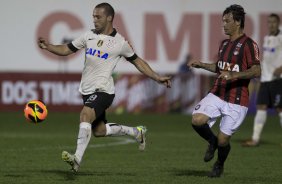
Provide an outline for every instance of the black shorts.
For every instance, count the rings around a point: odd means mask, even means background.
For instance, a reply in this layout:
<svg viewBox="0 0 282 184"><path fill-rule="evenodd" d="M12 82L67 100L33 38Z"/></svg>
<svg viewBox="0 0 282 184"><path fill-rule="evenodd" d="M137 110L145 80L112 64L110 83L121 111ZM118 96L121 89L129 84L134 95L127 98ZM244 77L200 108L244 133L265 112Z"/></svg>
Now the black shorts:
<svg viewBox="0 0 282 184"><path fill-rule="evenodd" d="M87 95L83 95L83 100L84 106L86 106L94 109L96 114L96 118L93 122L92 125L93 125L97 122L104 121L102 122L107 123L106 116L106 109L109 108L112 103L115 96L114 94L110 94L102 92L95 92L95 93Z"/></svg>
<svg viewBox="0 0 282 184"><path fill-rule="evenodd" d="M277 79L279 80L276 80L268 82L261 82L260 87L258 92L257 101L257 105L267 105L268 108L282 108L282 79Z"/></svg>

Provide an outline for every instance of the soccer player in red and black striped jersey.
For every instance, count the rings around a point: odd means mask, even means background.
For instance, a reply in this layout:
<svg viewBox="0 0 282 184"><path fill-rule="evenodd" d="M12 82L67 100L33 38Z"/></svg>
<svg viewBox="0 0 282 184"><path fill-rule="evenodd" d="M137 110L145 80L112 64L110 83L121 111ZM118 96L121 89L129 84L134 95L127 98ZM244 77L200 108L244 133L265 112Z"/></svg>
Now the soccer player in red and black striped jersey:
<svg viewBox="0 0 282 184"><path fill-rule="evenodd" d="M200 68L216 73L217 73L217 77L212 88L206 97L203 98L196 106L193 112L192 119L192 125L196 132L203 138L209 142L209 145L204 158L205 162L211 161L217 148L218 150L218 157L209 176L210 177L220 177L223 172L224 164L230 151L230 139L232 135L239 127L245 118L248 108L249 95L248 94L248 85L251 78L259 77L261 72L258 46L252 39L245 35L243 31L244 27L245 15L244 9L239 5L230 5L223 13L222 20L225 34L229 36L229 39L223 40L219 48L217 62L211 64L198 61L193 61L187 65L191 67ZM220 130L217 137L215 136L210 127L216 122L217 118L221 118L220 125Z"/></svg>

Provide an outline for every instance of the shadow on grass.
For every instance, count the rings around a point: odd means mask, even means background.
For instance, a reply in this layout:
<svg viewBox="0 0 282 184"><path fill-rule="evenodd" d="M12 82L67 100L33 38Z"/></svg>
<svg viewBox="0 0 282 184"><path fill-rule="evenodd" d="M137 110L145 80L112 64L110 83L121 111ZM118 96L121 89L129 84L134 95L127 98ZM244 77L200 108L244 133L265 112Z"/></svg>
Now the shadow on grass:
<svg viewBox="0 0 282 184"><path fill-rule="evenodd" d="M43 173L55 174L63 178L68 181L70 181L75 180L78 174L76 173L71 172L73 171L59 170L41 170L42 174Z"/></svg>
<svg viewBox="0 0 282 184"><path fill-rule="evenodd" d="M261 146L262 144L262 146L265 145L277 145L277 143L263 140L261 141L260 141L259 145L257 147ZM241 139L235 138L231 140L233 141L231 142L235 142L240 144L241 145L246 141L251 139Z"/></svg>
<svg viewBox="0 0 282 184"><path fill-rule="evenodd" d="M122 176L120 175L127 176L136 176L135 174L122 172L114 173L110 172L98 171L80 171L76 173L71 172L73 171L59 170L41 170L42 173L48 173L55 174L63 178L67 181L77 180L76 179L77 177L82 176L104 176L115 175Z"/></svg>
<svg viewBox="0 0 282 184"><path fill-rule="evenodd" d="M204 170L200 170L184 169L172 169L174 170L169 170L169 174L170 173L176 176L199 176L206 177L208 173L208 171Z"/></svg>
<svg viewBox="0 0 282 184"><path fill-rule="evenodd" d="M27 175L19 174L7 174L3 176L5 177L18 178L29 177Z"/></svg>

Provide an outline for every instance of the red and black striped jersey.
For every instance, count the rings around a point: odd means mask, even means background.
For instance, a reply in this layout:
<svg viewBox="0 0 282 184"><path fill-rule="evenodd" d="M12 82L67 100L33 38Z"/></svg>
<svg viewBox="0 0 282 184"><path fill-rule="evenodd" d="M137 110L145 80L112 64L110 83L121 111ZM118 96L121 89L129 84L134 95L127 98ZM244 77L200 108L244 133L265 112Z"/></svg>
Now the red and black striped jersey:
<svg viewBox="0 0 282 184"><path fill-rule="evenodd" d="M249 69L254 65L260 65L259 56L259 49L256 43L252 39L248 37L244 33L244 35L240 37L233 41L229 39L223 40L219 48L218 55L218 59L216 65L217 78L210 92L214 94L223 100L230 103L242 105L247 107L249 102L249 95L248 86L251 79L238 79L227 81L224 79L218 78L220 71L225 70L236 72L242 72Z"/></svg>

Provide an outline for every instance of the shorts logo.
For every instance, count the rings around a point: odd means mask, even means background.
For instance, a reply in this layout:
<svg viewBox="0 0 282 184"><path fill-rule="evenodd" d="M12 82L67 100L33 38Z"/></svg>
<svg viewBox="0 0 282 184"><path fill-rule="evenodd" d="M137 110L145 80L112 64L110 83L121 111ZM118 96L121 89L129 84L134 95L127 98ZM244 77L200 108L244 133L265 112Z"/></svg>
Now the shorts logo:
<svg viewBox="0 0 282 184"><path fill-rule="evenodd" d="M281 100L281 96L279 95L277 95L275 96L274 107L277 107L279 104Z"/></svg>
<svg viewBox="0 0 282 184"><path fill-rule="evenodd" d="M94 101L96 101L94 100L98 97L96 96L98 95L94 94L90 96L85 103L90 103Z"/></svg>
<svg viewBox="0 0 282 184"><path fill-rule="evenodd" d="M195 108L195 110L198 110L201 106L199 103Z"/></svg>

